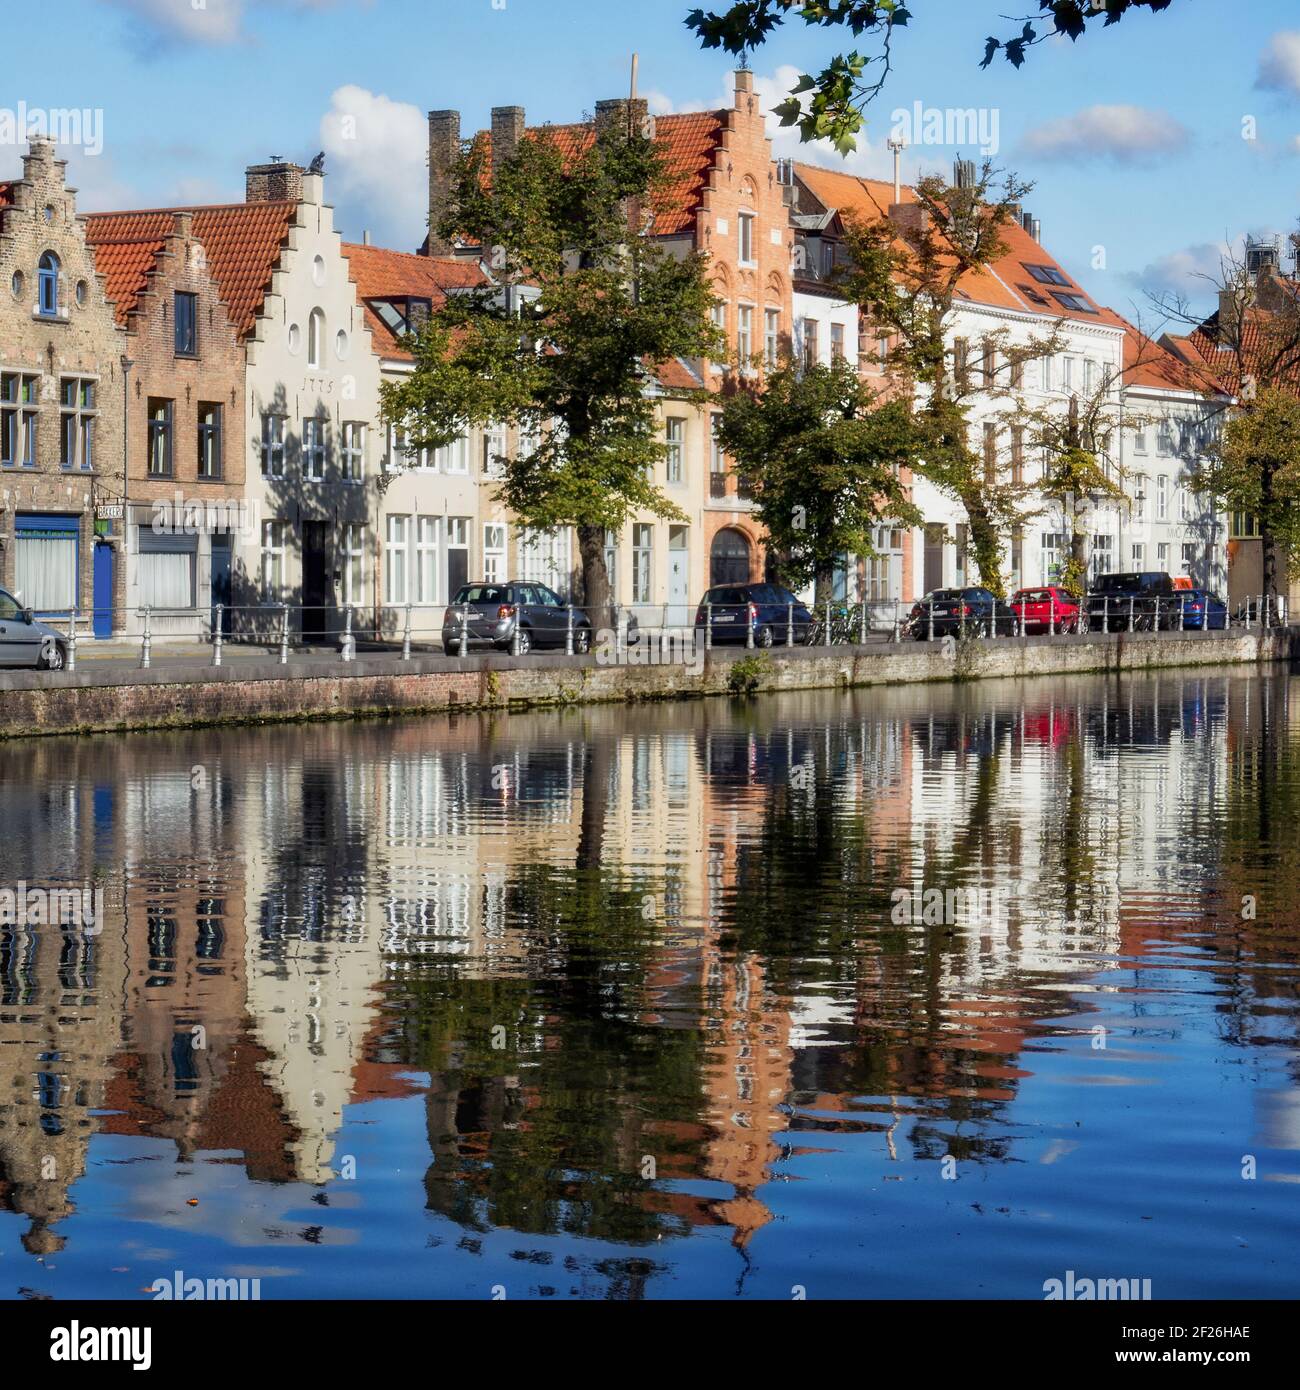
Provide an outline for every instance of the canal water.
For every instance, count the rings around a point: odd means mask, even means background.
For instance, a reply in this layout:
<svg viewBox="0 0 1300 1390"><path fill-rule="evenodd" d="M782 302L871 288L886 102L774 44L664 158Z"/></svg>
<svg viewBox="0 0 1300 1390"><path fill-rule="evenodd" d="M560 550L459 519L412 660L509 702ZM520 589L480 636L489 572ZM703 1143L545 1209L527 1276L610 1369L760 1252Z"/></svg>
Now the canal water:
<svg viewBox="0 0 1300 1390"><path fill-rule="evenodd" d="M155 1280L248 1279L263 1298L1042 1298L1054 1279L1149 1279L1154 1298L1300 1295L1300 686L1254 671L787 695L759 700L14 743L0 748L0 1290L7 1296L152 1298Z"/></svg>

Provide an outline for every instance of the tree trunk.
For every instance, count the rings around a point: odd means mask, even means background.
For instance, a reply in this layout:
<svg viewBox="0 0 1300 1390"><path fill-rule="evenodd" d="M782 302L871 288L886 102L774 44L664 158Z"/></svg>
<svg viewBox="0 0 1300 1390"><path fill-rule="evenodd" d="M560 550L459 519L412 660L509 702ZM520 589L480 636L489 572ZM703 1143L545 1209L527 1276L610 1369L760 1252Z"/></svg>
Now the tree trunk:
<svg viewBox="0 0 1300 1390"><path fill-rule="evenodd" d="M815 580L815 593L814 602L819 611L828 602L832 602L834 598L834 573L830 569L817 573Z"/></svg>
<svg viewBox="0 0 1300 1390"><path fill-rule="evenodd" d="M998 532L981 497L977 494L970 494L962 499L967 513L970 528L971 550L982 585L1000 599L1006 598L1004 578L1001 569L1001 545Z"/></svg>
<svg viewBox="0 0 1300 1390"><path fill-rule="evenodd" d="M584 525L577 528L582 573L583 605L595 633L615 630L617 619L613 608L610 584L605 562L605 528L598 526Z"/></svg>

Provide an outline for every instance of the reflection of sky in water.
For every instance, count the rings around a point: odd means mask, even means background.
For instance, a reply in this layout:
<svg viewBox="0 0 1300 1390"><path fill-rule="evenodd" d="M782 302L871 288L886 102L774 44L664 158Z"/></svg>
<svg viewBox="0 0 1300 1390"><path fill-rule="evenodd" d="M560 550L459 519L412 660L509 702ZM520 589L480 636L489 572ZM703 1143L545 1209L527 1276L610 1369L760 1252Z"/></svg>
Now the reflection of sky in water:
<svg viewBox="0 0 1300 1390"><path fill-rule="evenodd" d="M1187 674L1116 686L1096 681L791 696L753 702L15 744L0 751L0 884L104 885L108 925L93 939L0 929L0 1289L136 1299L158 1277L261 1278L263 1297L411 1297L734 1296L1040 1297L1044 1280L1064 1274L1152 1278L1155 1296L1294 1296L1300 1093L1295 1086L1299 911L1290 894L1300 858L1300 732L1285 679ZM898 889L945 893L943 921L890 917Z"/></svg>

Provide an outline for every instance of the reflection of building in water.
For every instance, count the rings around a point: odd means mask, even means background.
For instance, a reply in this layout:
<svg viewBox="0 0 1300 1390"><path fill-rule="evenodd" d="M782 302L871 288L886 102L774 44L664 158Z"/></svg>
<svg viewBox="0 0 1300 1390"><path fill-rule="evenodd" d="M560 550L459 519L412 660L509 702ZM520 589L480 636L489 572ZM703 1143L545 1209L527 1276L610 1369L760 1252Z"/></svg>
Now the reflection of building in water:
<svg viewBox="0 0 1300 1390"><path fill-rule="evenodd" d="M308 752L249 767L241 788L239 840L244 846L248 904L245 931L247 1006L254 1042L266 1055L259 1068L272 1088L293 1134L289 1143L291 1176L317 1184L331 1178L335 1138L352 1091L352 1078L377 1008L376 991L382 976L380 938L366 920L370 795L366 742L345 726L323 732L306 745Z"/></svg>
<svg viewBox="0 0 1300 1390"><path fill-rule="evenodd" d="M122 1033L125 967L122 900L117 882L106 879L102 930L92 932L82 925L0 925L0 1208L30 1218L21 1243L33 1255L61 1250L65 1238L53 1228L73 1210L69 1189L85 1172L89 1143L98 1126L91 1112L104 1107L106 1085ZM32 886L81 888L94 880L97 859L93 852L97 789L62 769L51 745L27 750L22 786L3 781L0 790L14 830L5 858L7 869L0 885L14 890L20 877L10 866L21 865ZM60 865L61 883L40 882L27 866Z"/></svg>

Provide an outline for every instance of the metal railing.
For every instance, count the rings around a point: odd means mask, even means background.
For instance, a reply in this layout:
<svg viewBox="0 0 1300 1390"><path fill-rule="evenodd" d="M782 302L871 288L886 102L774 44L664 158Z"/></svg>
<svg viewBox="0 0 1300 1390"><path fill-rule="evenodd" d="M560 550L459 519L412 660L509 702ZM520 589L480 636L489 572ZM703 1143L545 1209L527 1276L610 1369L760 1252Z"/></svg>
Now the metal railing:
<svg viewBox="0 0 1300 1390"><path fill-rule="evenodd" d="M140 668L181 657L184 645L206 647L212 666L225 665L233 651L261 652L286 665L295 654L352 661L369 654L414 658L434 654L460 659L492 652L515 656L544 651L608 661L658 660L664 651L737 645L750 649L882 644L947 638L995 640L1176 631L1209 634L1235 628L1248 631L1285 625L1286 603L1253 596L1232 612L1217 602L1209 613L1199 597L1184 593L1150 598L1100 596L1058 607L1055 597L1032 610L1003 604L993 611L956 600L833 602L816 605L638 605L598 611L576 605L517 609L509 605L397 604L364 609L275 604L215 606L210 609L145 608L94 614L97 629L112 623L118 630L108 642L92 637L84 609L42 614L39 620L62 636L61 651L49 652L50 637L42 647L41 663L73 670L89 648L117 656L137 653Z"/></svg>

